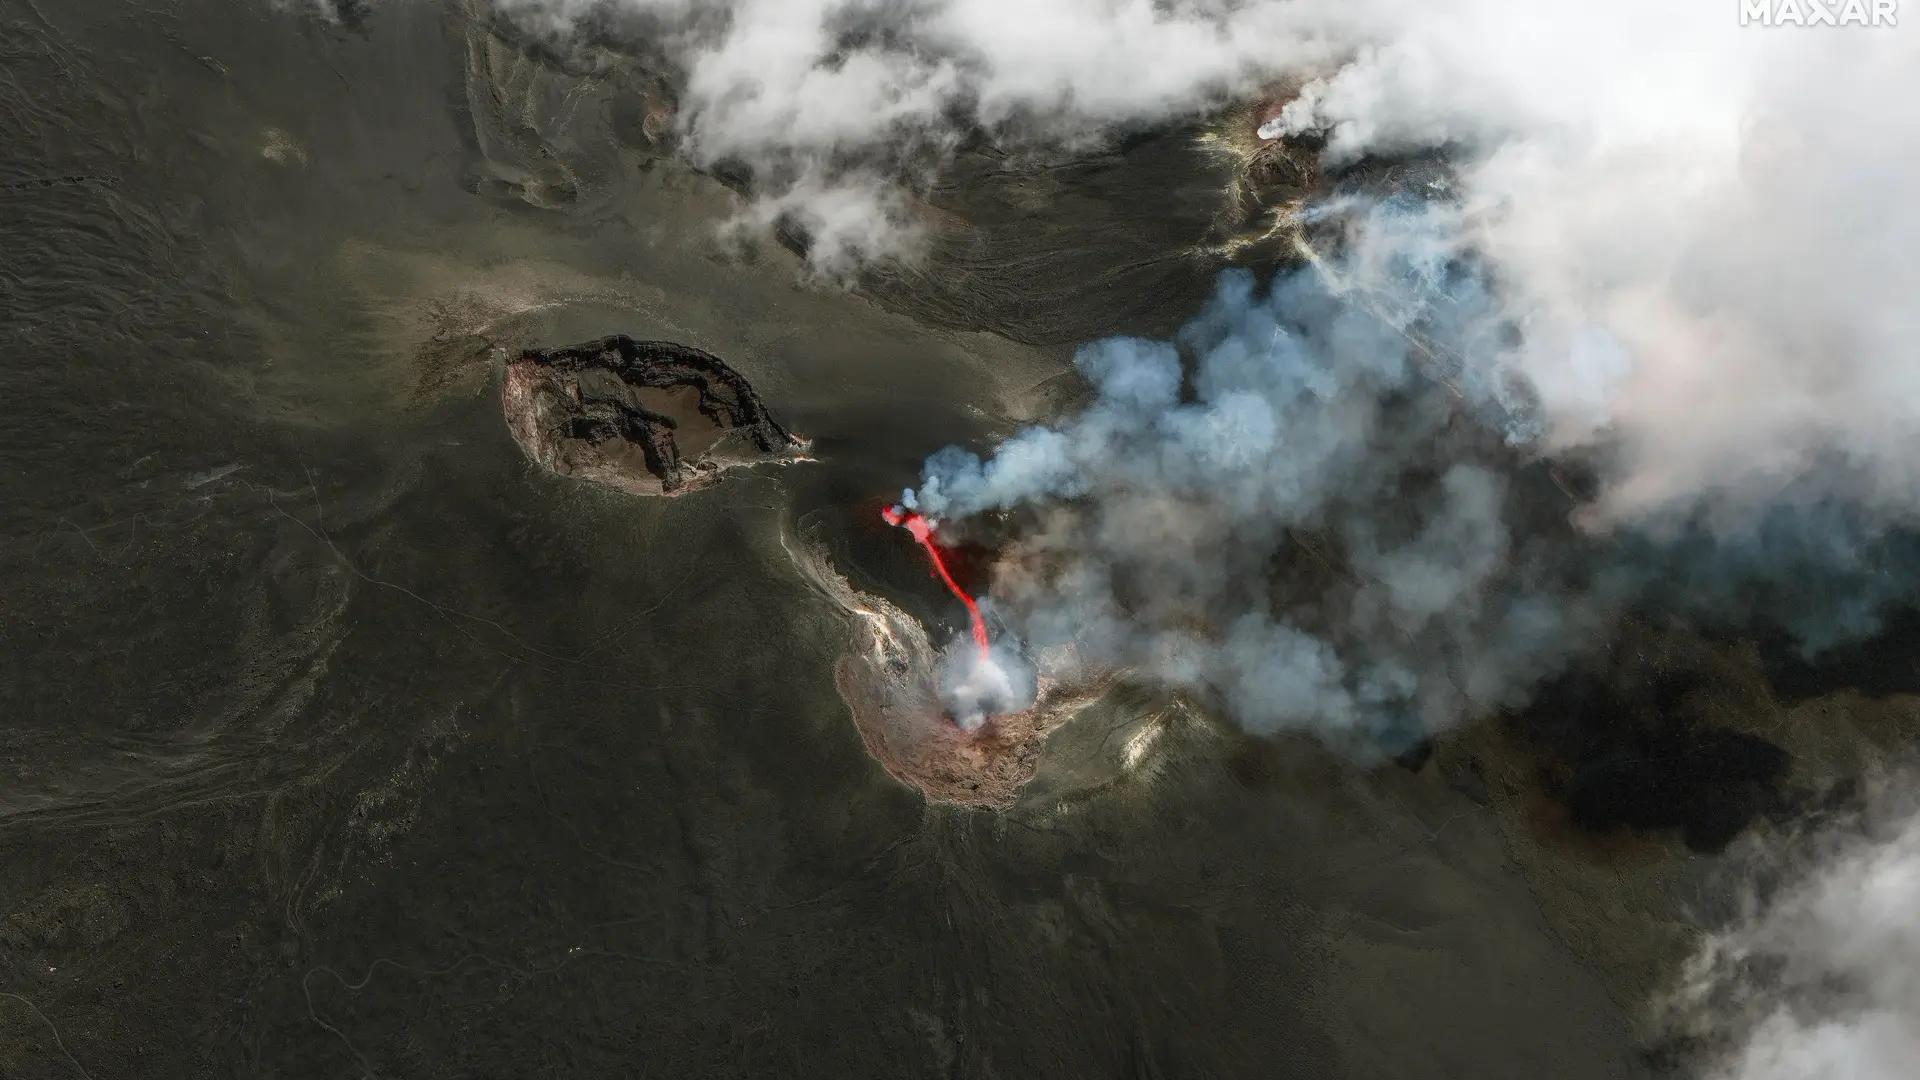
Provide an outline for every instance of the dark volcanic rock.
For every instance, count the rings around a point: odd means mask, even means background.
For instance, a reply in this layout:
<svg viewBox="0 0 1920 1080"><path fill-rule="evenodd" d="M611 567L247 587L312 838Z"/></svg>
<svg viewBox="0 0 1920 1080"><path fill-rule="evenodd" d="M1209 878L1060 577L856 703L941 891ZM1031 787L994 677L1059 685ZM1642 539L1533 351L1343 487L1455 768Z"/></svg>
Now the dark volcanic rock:
<svg viewBox="0 0 1920 1080"><path fill-rule="evenodd" d="M1568 822L1589 833L1672 831L1694 853L1719 853L1756 821L1804 815L1808 794L1791 786L1792 755L1761 735L1714 723L1714 717L1732 713L1734 689L1719 685L1698 667L1661 668L1630 661L1599 670L1574 672L1543 688L1533 706L1516 720L1545 755L1540 774L1544 793L1563 806Z"/></svg>
<svg viewBox="0 0 1920 1080"><path fill-rule="evenodd" d="M727 468L800 458L810 443L788 432L771 417L747 381L714 355L670 342L641 342L617 335L581 345L525 352L507 367L502 402L510 430L531 458L557 473L600 482L635 494L678 495L717 482Z"/></svg>

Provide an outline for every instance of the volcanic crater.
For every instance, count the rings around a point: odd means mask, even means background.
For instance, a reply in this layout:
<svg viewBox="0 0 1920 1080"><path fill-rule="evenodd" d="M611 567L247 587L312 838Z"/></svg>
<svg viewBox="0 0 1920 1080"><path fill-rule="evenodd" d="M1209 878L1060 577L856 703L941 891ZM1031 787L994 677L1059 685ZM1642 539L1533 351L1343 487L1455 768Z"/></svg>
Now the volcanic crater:
<svg viewBox="0 0 1920 1080"><path fill-rule="evenodd" d="M555 473L592 481L637 495L682 495L714 484L730 469L765 463L802 460L810 444L776 422L746 379L717 357L698 349L666 341L637 341L625 335L613 335L592 342L553 349L527 351L508 365L501 396L510 432L530 458Z"/></svg>

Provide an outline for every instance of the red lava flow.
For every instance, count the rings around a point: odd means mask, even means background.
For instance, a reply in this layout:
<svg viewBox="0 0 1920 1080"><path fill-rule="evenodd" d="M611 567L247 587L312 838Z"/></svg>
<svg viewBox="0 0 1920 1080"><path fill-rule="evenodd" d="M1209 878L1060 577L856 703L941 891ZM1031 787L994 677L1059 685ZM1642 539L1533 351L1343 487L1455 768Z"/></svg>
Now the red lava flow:
<svg viewBox="0 0 1920 1080"><path fill-rule="evenodd" d="M969 613L973 636L983 661L988 660L990 654L988 633L983 618L976 602L951 576L938 549L931 540L932 525L923 514L895 505L882 510L882 518L893 526L905 528L928 553L937 572L951 592L963 602Z"/></svg>

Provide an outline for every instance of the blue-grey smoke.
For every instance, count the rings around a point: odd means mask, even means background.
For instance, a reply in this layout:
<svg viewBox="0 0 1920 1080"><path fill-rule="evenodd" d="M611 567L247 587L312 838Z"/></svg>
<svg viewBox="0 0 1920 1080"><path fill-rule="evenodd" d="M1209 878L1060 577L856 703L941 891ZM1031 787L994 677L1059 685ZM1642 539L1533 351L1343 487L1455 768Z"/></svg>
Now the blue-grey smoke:
<svg viewBox="0 0 1920 1080"><path fill-rule="evenodd" d="M1021 430L985 458L953 446L932 456L906 502L951 528L993 530L1004 542L991 593L996 617L1032 649L1072 643L1084 658L1207 695L1254 732L1304 726L1351 745L1392 750L1476 712L1519 705L1633 603L1743 626L1771 617L1812 652L1871 631L1912 574L1888 574L1889 558L1920 571L1920 550L1825 502L1772 508L1732 529L1705 520L1653 523L1592 537L1569 524L1580 503L1533 444L1541 428L1526 385L1505 378L1497 358L1510 354L1524 329L1502 323L1491 282L1455 244L1446 205L1402 199L1332 208L1356 222L1336 255L1278 275L1264 289L1245 271L1225 273L1209 305L1170 342L1117 337L1083 347L1075 362L1096 391L1091 404L1067 422ZM1602 334L1573 358L1600 378L1622 355ZM1604 471L1604 453L1569 466Z"/></svg>
<svg viewBox="0 0 1920 1080"><path fill-rule="evenodd" d="M1211 695L1254 731L1306 725L1390 748L1474 710L1511 703L1557 666L1594 623L1593 583L1573 581L1562 545L1540 543L1512 527L1509 474L1520 462L1510 446L1520 418L1495 381L1463 379L1428 342L1443 337L1454 347L1488 331L1478 285L1435 246L1407 245L1408 256L1372 276L1397 282L1394 306L1360 301L1322 268L1283 274L1262 291L1247 272L1225 274L1211 303L1172 343L1116 337L1083 348L1076 363L1097 391L1093 403L1069 423L1021 431L986 459L953 447L932 456L910 503L949 524L1007 511L1020 520L993 582L995 612L1031 648L1073 643L1087 658ZM1406 233L1425 210L1385 205L1373 217Z"/></svg>
<svg viewBox="0 0 1920 1080"><path fill-rule="evenodd" d="M1657 521L1621 536L1614 556L1636 569L1650 607L1669 611L1711 628L1737 632L1778 632L1793 640L1804 659L1815 660L1828 651L1882 632L1889 612L1911 605L1920 576L1920 540L1907 522L1833 493L1847 488L1843 477L1808 477L1793 493L1797 496L1730 523L1696 515L1680 523Z"/></svg>

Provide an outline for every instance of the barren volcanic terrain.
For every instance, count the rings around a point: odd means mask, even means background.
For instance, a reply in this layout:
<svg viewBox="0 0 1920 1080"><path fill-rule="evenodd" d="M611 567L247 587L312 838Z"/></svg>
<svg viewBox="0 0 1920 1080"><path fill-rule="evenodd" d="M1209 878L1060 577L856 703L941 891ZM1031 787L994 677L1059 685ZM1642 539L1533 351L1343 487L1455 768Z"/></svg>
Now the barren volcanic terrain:
<svg viewBox="0 0 1920 1080"><path fill-rule="evenodd" d="M1270 4L1136 4L1093 37L1012 34L1020 93L1053 93L1042 59L1098 44L1062 109L1110 110L1066 130L1029 102L968 89L984 55L938 55L861 20L974 6L490 3L486 0L0 0L0 336L11 355L0 388L0 1077L204 1077L1203 1078L1597 1080L1693 1075L1724 1033L1673 1032L1662 1005L1792 843L1861 826L1874 785L1911 759L1920 701L1913 618L1900 592L1845 645L1809 651L1767 618L1709 621L1642 580L1720 583L1621 558L1585 578L1536 552L1633 552L1574 523L1602 457L1554 462L1486 428L1460 401L1486 387L1425 335L1475 294L1418 259L1405 276L1453 290L1411 314L1333 271L1361 246L1329 205L1425 206L1445 195L1443 154L1337 153L1342 132L1274 130L1311 100L1223 31L1132 48L1195 10L1225 20ZM746 110L779 59L695 71L727 47L812 42L806 81L873 77L861 139L813 97L794 115ZM1320 313L1348 364L1280 379L1296 412L1263 411L1273 369L1322 339L1265 313L1291 302ZM977 626L1017 703L965 714ZM1517 689L1488 673L1569 627L1587 634ZM1384 511L1359 523L1274 509L1307 491L1339 511L1364 487ZM950 568L880 515L913 492ZM1326 468L1235 487L1204 471L1312 461ZM1233 281L1322 285L1234 308ZM1186 65L1203 68L1178 109L1145 101ZM1340 441L1361 430L1402 457L1375 470ZM1332 375L1363 368L1387 389L1359 401ZM1619 591L1556 620L1575 583ZM926 17L928 40L1001 26ZM1863 558L1860 593L1904 580ZM1498 97L1504 120L1556 103ZM829 254L906 239L866 261ZM758 141L713 135L718 116Z"/></svg>

